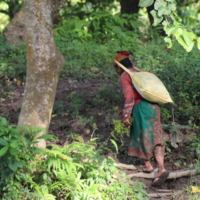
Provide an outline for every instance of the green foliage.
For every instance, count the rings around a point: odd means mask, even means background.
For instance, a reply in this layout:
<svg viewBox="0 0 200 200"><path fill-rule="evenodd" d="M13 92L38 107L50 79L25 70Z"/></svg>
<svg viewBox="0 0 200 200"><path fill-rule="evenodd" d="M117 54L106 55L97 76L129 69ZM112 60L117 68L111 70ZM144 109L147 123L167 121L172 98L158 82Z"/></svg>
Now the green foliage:
<svg viewBox="0 0 200 200"><path fill-rule="evenodd" d="M114 129L111 133L111 136L116 139L120 139L122 142L122 139L126 133L127 136L129 133L129 128L125 127L122 126L122 124L121 120L113 120Z"/></svg>
<svg viewBox="0 0 200 200"><path fill-rule="evenodd" d="M112 105L117 104L117 106L122 98L122 95L116 90L114 86L110 87L107 87L103 89L98 90L97 94L95 96L92 100L92 104L98 107L110 107Z"/></svg>
<svg viewBox="0 0 200 200"><path fill-rule="evenodd" d="M188 137L186 141L187 145L188 153L188 155L189 157L191 153L194 153L196 156L196 167L197 171L200 171L200 138L198 134L193 134L189 137Z"/></svg>
<svg viewBox="0 0 200 200"><path fill-rule="evenodd" d="M115 0L107 0L101 1L91 0L87 0L83 1L83 0L74 1L70 0L66 0L66 7L62 8L60 12L61 17L65 19L69 19L75 15L81 18L81 19L85 18L91 14L93 12L98 12L104 10L109 10L109 11L114 9L115 11L117 8L117 7L115 3Z"/></svg>
<svg viewBox="0 0 200 200"><path fill-rule="evenodd" d="M3 81L0 79L1 82L6 81L4 80L10 79L14 80L13 79L25 81L26 69L26 49L24 45L20 46L22 47L12 46L8 45L5 39L1 34L0 37L0 58L1 56L0 65L0 77L5 77L5 79L3 79Z"/></svg>
<svg viewBox="0 0 200 200"><path fill-rule="evenodd" d="M54 105L53 111L53 115L63 116L66 112L66 110L64 106L64 102L62 101L56 101Z"/></svg>
<svg viewBox="0 0 200 200"><path fill-rule="evenodd" d="M15 13L17 13L20 9L22 5L22 0L0 0L0 9L1 7L0 13L2 13L8 15L11 20L13 18Z"/></svg>
<svg viewBox="0 0 200 200"><path fill-rule="evenodd" d="M60 199L62 198L65 199L69 198L72 199L106 199L110 200L115 199L140 199L145 198L145 192L143 192L142 185L138 183L135 183L129 180L127 176L119 171L116 166L114 161L110 158L106 159L100 156L98 152L94 151L94 146L90 144L86 144L78 142L73 142L72 144L68 145L63 148L59 148L55 146L52 146L52 150L45 150L44 154L48 157L43 161L42 161L40 169L44 172L42 176L44 178L41 183L46 184L50 183L49 187L49 191ZM48 181L49 179L54 180L53 184ZM115 178L114 174L119 175Z"/></svg>
<svg viewBox="0 0 200 200"><path fill-rule="evenodd" d="M200 49L200 37L193 32L187 30L180 20L182 19L178 17L176 10L176 0L156 0L154 4L154 10L150 11L154 19L154 21L153 25L156 26L162 22L163 27L167 35L167 36L164 41L168 43L168 48L172 48L172 36L176 37L175 38L179 43L179 44L183 46L187 52L189 52L193 49L195 42L197 45L198 49ZM142 0L140 0L140 6L147 7L151 5L154 1L150 0L146 1Z"/></svg>
<svg viewBox="0 0 200 200"><path fill-rule="evenodd" d="M138 31L139 27L143 25L136 20L136 16L132 15L128 15L123 18L120 17L119 14L113 15L107 12L101 12L99 13L94 13L87 19L82 20L77 18L62 21L55 29L54 31L57 44L62 53L64 54L66 62L66 66L63 71L61 75L62 78L69 77L74 77L74 79L84 81L101 78L112 79L115 73L112 69L112 62L113 52L115 52L122 48L124 48L132 52L137 46L142 44L142 41L138 38L142 35ZM98 71L92 71L93 66L94 67L98 68Z"/></svg>
<svg viewBox="0 0 200 200"><path fill-rule="evenodd" d="M85 100L86 100L85 96L85 92L75 93L72 92L68 97L71 99L71 102L69 106L68 105L68 110L72 112L71 115L74 117L78 116L80 112L84 109L85 109Z"/></svg>
<svg viewBox="0 0 200 200"><path fill-rule="evenodd" d="M38 142L34 142L34 139L39 130L35 129L23 129L23 135L20 131L13 127L8 125L8 123L5 118L0 118L0 150L0 193L1 199L11 200L14 199L22 199L26 197L25 191L33 182L31 174L35 166L34 162L30 166L30 162L34 161L36 154L40 153L40 149L34 146Z"/></svg>
<svg viewBox="0 0 200 200"><path fill-rule="evenodd" d="M143 185L137 182L133 182L130 178L120 171L117 168L116 164L112 158L107 159L99 155L99 151L95 151L94 142L96 139L91 140L88 144L80 142L74 142L61 148L51 144L50 149L45 149L43 150L36 147L37 142L34 141L35 135L42 129L34 129L23 127L19 130L13 127L8 125L8 123L4 118L0 118L0 124L1 128L0 135L1 135L0 142L0 194L2 200L31 199L36 200L43 199L47 200L64 199L81 199L85 200L94 199L103 199L107 200L120 199L129 199L138 200L147 199L146 194L143 188ZM37 138L40 139L50 139L54 136L47 135Z"/></svg>

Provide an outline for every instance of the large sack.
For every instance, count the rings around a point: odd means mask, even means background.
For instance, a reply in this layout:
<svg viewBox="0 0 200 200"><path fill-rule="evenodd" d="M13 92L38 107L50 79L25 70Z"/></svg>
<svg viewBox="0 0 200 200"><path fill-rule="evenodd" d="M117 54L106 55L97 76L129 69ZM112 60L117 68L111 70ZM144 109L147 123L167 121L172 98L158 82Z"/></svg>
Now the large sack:
<svg viewBox="0 0 200 200"><path fill-rule="evenodd" d="M115 60L116 63L129 74L136 89L143 98L151 102L160 103L168 103L173 102L167 90L159 78L153 74L148 72L133 72L129 70L120 63L119 62Z"/></svg>

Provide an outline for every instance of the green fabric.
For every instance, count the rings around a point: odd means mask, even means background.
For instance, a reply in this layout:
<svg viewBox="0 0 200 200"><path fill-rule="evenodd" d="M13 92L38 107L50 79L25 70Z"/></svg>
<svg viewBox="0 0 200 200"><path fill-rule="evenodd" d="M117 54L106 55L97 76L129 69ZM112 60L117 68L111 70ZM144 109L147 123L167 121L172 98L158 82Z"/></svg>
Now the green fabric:
<svg viewBox="0 0 200 200"><path fill-rule="evenodd" d="M156 103L151 103L143 100L136 104L136 105L133 110L132 114L133 120L132 125L130 129L130 137L129 148L131 152L129 153L132 155L140 157L149 159L153 154L153 151L157 142L156 140L155 142L155 123L157 114L157 110L156 107L158 107Z"/></svg>

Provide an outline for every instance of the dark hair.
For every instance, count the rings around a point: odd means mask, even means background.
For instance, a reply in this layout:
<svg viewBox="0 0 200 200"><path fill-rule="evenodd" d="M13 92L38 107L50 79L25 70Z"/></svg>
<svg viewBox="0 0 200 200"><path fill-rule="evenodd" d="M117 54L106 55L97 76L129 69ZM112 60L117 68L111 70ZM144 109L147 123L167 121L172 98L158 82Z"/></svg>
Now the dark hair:
<svg viewBox="0 0 200 200"><path fill-rule="evenodd" d="M122 60L119 62L127 68L132 68L132 64L129 58L126 58Z"/></svg>

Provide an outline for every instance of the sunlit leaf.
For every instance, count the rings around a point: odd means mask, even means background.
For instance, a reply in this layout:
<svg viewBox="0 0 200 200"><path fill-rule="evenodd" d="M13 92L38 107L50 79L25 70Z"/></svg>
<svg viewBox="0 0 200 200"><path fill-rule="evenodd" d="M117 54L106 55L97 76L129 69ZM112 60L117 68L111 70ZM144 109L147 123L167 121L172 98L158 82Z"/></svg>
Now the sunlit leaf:
<svg viewBox="0 0 200 200"><path fill-rule="evenodd" d="M196 186L191 186L193 194L194 193L199 193L200 191L200 189Z"/></svg>
<svg viewBox="0 0 200 200"><path fill-rule="evenodd" d="M171 11L175 11L176 9L176 4L174 3L168 3L168 7Z"/></svg>
<svg viewBox="0 0 200 200"><path fill-rule="evenodd" d="M139 5L141 7L147 7L152 5L154 1L155 0L140 0Z"/></svg>
<svg viewBox="0 0 200 200"><path fill-rule="evenodd" d="M159 8L165 6L166 8L167 3L163 0L156 0L155 5L154 3L154 8L155 10L159 10Z"/></svg>
<svg viewBox="0 0 200 200"><path fill-rule="evenodd" d="M154 21L153 26L157 26L163 19L163 17L158 17L157 12L154 10L153 10L150 12L154 19Z"/></svg>
<svg viewBox="0 0 200 200"><path fill-rule="evenodd" d="M183 31L182 30L181 28L178 28L174 34L174 35L176 38L177 39L181 36Z"/></svg>
<svg viewBox="0 0 200 200"><path fill-rule="evenodd" d="M168 42L168 46L166 47L171 48L172 46L172 42L170 38L169 37L165 37L164 40L167 44Z"/></svg>
<svg viewBox="0 0 200 200"><path fill-rule="evenodd" d="M186 50L189 52L190 51L191 51L194 45L195 34L192 32L188 32L185 28L182 33L184 41L185 41L185 43L187 46Z"/></svg>
<svg viewBox="0 0 200 200"><path fill-rule="evenodd" d="M173 25L169 27L167 27L166 26L165 31L168 36L170 36L174 33L176 32L179 27L179 24L175 24L177 25Z"/></svg>
<svg viewBox="0 0 200 200"><path fill-rule="evenodd" d="M168 15L172 12L171 11L167 6L167 5L160 7L158 11L158 16L160 17L164 15Z"/></svg>
<svg viewBox="0 0 200 200"><path fill-rule="evenodd" d="M110 139L110 140L115 147L117 153L118 155L118 146L116 142L114 140Z"/></svg>
<svg viewBox="0 0 200 200"><path fill-rule="evenodd" d="M198 37L197 42L197 46L200 51L200 37Z"/></svg>
<svg viewBox="0 0 200 200"><path fill-rule="evenodd" d="M82 136L78 136L74 138L76 139L76 140L80 142L84 142L83 137Z"/></svg>

